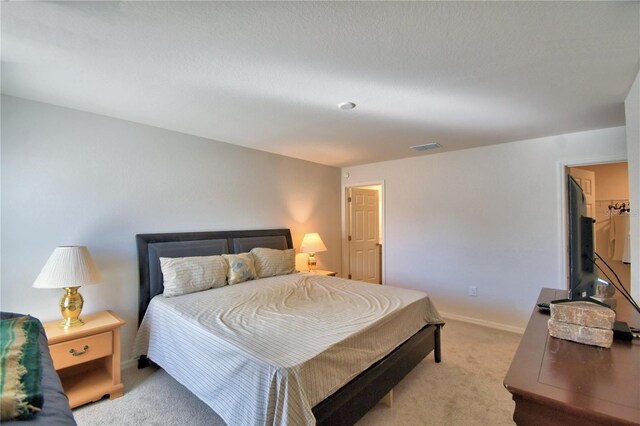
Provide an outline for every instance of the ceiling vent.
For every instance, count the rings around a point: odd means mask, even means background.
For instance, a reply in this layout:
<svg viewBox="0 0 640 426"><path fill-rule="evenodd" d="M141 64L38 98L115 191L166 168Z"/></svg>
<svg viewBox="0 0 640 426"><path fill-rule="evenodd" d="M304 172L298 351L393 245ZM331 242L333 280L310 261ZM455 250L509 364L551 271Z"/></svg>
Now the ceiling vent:
<svg viewBox="0 0 640 426"><path fill-rule="evenodd" d="M431 143L420 145L413 146L410 148L416 151L424 151L439 148L442 146L440 144L433 142L435 143Z"/></svg>

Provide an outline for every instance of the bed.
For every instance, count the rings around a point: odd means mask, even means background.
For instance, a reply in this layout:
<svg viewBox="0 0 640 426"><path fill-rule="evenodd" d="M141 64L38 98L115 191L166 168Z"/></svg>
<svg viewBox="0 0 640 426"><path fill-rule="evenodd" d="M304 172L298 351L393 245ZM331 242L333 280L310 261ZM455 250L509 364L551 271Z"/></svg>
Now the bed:
<svg viewBox="0 0 640 426"><path fill-rule="evenodd" d="M58 426L65 426L76 425L67 397L64 392L61 382L54 368L51 356L48 347L47 337L41 324L40 325L40 333L38 339L38 345L40 349L42 370L42 389L44 400L42 409L30 420L3 421L2 424L7 426L11 425L15 426L29 424L36 424ZM2 312L1 317L2 320L24 316L21 314Z"/></svg>
<svg viewBox="0 0 640 426"><path fill-rule="evenodd" d="M249 252L252 248L261 247L282 250L293 248L289 229L185 233L137 235L140 274L139 329L135 345L140 369L149 364L149 357L211 407L229 424L353 424L381 399L414 367L433 350L436 363L440 361L440 331L443 323L427 296L412 290L375 286L342 279L305 273L263 279L174 298L155 297L163 292L163 281L159 258L202 256ZM363 303L354 314L342 310L347 317L371 308L388 312L383 319L344 323L336 322L341 304ZM259 331L256 324L226 324L248 301L266 327L276 327ZM331 300L327 305L339 310L328 314L316 310L316 302L322 299ZM288 310L305 305L304 315L291 316ZM288 317L292 322L279 326L272 325ZM265 299L274 295L282 294L282 300ZM326 320L327 327L315 325ZM277 305L277 315L270 311Z"/></svg>

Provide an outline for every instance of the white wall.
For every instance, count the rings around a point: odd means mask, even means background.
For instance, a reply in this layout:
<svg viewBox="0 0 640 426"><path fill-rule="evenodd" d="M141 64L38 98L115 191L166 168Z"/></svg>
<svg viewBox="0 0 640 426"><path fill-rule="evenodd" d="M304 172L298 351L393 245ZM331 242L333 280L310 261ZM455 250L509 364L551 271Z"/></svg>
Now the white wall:
<svg viewBox="0 0 640 426"><path fill-rule="evenodd" d="M359 182L385 181L385 208L386 284L426 290L433 298L439 309L450 316L465 317L482 323L520 330L525 326L542 287L566 288L563 241L564 189L563 165L626 159L625 128L619 127L516 142L472 149L344 168L343 185L355 185ZM468 297L468 286L478 286L478 298Z"/></svg>
<svg viewBox="0 0 640 426"><path fill-rule="evenodd" d="M130 359L131 345L137 325L138 279L135 238L138 233L244 229L291 227L295 247L299 248L304 232L319 231L329 251L318 254L319 268L339 271L341 255L340 224L340 173L339 169L120 120L11 97L2 97L2 141L1 152L2 178L1 241L2 245L1 310L29 313L46 321L60 318L57 303L63 291L34 289L30 286L57 245L87 245L104 277L104 284L81 288L85 299L85 313L111 308L127 321L123 336L123 360Z"/></svg>
<svg viewBox="0 0 640 426"><path fill-rule="evenodd" d="M631 293L635 300L640 302L640 72L639 72L625 101L627 148L627 152L629 168L629 196L631 207L631 271Z"/></svg>

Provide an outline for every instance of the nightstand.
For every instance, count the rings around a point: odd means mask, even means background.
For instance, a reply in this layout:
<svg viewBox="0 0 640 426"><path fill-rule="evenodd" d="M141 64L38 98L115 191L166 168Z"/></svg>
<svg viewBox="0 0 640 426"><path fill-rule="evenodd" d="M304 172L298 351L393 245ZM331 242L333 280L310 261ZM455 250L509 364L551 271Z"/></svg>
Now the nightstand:
<svg viewBox="0 0 640 426"><path fill-rule="evenodd" d="M83 326L66 329L60 327L60 321L54 321L43 324L47 335L49 347L55 368L61 380L65 392L68 397L71 408L101 399L105 395L109 394L110 400L122 396L124 388L121 382L120 365L120 328L126 322L109 310L82 316Z"/></svg>
<svg viewBox="0 0 640 426"><path fill-rule="evenodd" d="M337 272L326 270L315 270L309 272L317 274L319 275L330 276L336 276Z"/></svg>

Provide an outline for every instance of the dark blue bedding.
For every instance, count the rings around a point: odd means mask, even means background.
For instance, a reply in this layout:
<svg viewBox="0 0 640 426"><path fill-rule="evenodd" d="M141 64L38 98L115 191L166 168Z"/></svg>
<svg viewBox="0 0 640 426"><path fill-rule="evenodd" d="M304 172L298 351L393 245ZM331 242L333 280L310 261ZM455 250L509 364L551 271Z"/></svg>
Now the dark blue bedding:
<svg viewBox="0 0 640 426"><path fill-rule="evenodd" d="M42 377L42 385L44 397L44 404L42 410L36 414L32 420L3 422L2 426L16 426L28 424L38 424L56 426L61 426L76 425L67 397L64 393L60 380L54 368L51 356L49 352L47 339L42 325L40 323L39 347L40 345L42 368L43 372ZM23 316L23 314L8 313L2 312L1 319L14 318L12 317Z"/></svg>

